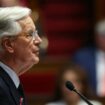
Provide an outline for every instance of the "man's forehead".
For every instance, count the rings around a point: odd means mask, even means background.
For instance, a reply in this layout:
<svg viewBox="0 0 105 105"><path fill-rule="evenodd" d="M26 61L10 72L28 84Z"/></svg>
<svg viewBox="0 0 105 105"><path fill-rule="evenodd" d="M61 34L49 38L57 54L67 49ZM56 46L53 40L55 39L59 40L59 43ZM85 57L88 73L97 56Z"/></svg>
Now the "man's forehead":
<svg viewBox="0 0 105 105"><path fill-rule="evenodd" d="M23 19L18 21L22 28L23 29L29 29L27 28L34 30L36 29L34 28L36 28L34 23L30 16L27 17L26 17Z"/></svg>

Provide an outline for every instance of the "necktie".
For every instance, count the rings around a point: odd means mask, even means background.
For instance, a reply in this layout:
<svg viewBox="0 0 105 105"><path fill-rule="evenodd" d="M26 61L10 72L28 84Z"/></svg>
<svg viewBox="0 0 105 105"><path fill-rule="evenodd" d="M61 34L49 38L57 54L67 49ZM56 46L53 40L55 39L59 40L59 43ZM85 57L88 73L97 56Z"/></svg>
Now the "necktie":
<svg viewBox="0 0 105 105"><path fill-rule="evenodd" d="M25 98L22 85L20 84L18 88L18 90L20 97L20 105L26 105L25 102Z"/></svg>
<svg viewBox="0 0 105 105"><path fill-rule="evenodd" d="M22 85L20 84L19 83L18 91L20 95L20 96L24 98L24 94Z"/></svg>

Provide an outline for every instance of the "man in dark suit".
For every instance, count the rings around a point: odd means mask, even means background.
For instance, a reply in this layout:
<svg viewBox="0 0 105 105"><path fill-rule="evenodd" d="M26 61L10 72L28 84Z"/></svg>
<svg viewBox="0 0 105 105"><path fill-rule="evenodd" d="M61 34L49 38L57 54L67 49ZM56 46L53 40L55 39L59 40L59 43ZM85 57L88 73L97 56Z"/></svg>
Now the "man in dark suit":
<svg viewBox="0 0 105 105"><path fill-rule="evenodd" d="M99 21L96 25L95 30L95 36L96 46L92 47L84 48L74 54L73 59L74 62L80 65L84 68L85 68L86 71L88 75L89 80L91 87L96 94L101 97L105 96L105 74L104 76L105 72L105 20L101 20L103 21Z"/></svg>
<svg viewBox="0 0 105 105"><path fill-rule="evenodd" d="M1 8L0 9L0 105L26 105L24 93L21 86L20 79L19 81L19 76L31 68L33 65L38 63L39 61L39 45L41 42L42 41L38 35L37 32L35 25L30 16L31 10L27 8L21 7L3 7Z"/></svg>

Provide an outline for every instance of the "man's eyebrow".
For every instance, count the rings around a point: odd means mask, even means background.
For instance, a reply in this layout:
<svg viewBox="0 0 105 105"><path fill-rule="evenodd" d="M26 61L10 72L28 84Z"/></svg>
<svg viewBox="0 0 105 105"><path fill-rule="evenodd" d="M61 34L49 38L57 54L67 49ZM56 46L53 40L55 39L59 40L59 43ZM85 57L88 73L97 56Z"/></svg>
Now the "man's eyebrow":
<svg viewBox="0 0 105 105"><path fill-rule="evenodd" d="M31 29L26 32L28 33L33 33L35 31Z"/></svg>
<svg viewBox="0 0 105 105"><path fill-rule="evenodd" d="M30 29L26 32L32 32L37 31L37 29Z"/></svg>

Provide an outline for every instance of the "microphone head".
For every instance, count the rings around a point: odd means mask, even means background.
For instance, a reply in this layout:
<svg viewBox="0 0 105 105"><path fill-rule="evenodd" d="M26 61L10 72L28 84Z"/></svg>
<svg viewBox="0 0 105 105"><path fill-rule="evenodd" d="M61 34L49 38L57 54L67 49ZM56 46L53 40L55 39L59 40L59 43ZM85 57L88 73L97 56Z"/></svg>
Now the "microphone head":
<svg viewBox="0 0 105 105"><path fill-rule="evenodd" d="M88 105L93 105L88 99L77 91L72 83L73 82L67 81L65 85L69 90L73 91L79 95Z"/></svg>
<svg viewBox="0 0 105 105"><path fill-rule="evenodd" d="M66 85L66 86L69 90L74 91L75 89L74 85L71 83L73 82L67 81L65 85Z"/></svg>

